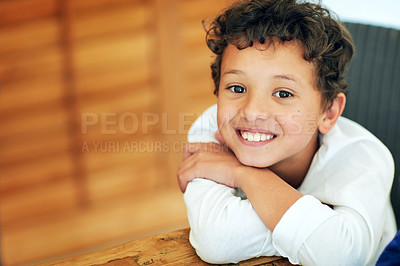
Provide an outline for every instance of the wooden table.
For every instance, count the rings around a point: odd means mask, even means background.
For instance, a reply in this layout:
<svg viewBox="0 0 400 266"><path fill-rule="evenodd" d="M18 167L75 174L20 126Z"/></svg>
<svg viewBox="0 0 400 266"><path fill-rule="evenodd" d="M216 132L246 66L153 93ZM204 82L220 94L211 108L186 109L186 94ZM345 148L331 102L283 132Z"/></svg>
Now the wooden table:
<svg viewBox="0 0 400 266"><path fill-rule="evenodd" d="M183 229L163 235L157 235L133 241L111 248L84 255L69 258L49 263L43 265L104 265L110 266L117 265L211 265L204 262L196 255L195 251L189 242L189 229ZM241 262L235 265L292 265L286 258L276 257L261 257Z"/></svg>

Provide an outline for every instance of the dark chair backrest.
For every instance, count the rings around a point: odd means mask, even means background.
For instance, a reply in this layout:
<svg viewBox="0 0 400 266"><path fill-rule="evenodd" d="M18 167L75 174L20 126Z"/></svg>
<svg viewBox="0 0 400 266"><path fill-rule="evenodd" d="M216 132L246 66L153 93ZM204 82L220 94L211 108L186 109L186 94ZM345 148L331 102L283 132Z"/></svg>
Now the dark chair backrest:
<svg viewBox="0 0 400 266"><path fill-rule="evenodd" d="M391 198L397 221L398 227L400 226L400 110L400 30L379 27L375 26L352 23L344 23L352 35L355 43L356 51L355 56L347 72L346 78L349 83L349 92L347 96L347 104L343 115L359 123L368 129L375 135L390 149L395 161L395 176L391 194Z"/></svg>

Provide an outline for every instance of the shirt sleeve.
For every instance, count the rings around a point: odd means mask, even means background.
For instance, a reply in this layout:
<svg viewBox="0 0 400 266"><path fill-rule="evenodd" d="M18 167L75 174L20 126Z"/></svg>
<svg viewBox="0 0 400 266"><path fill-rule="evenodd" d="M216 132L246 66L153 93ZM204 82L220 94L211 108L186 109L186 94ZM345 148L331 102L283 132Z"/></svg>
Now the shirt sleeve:
<svg viewBox="0 0 400 266"><path fill-rule="evenodd" d="M195 120L188 133L188 141L194 143L194 142L199 143L204 143L213 142L218 143L215 137L215 134L218 129L217 120L217 105L213 105L203 112L201 116Z"/></svg>
<svg viewBox="0 0 400 266"><path fill-rule="evenodd" d="M389 152L381 148L379 144L370 141L364 143L360 142L343 150L332 159L323 168L323 172L315 173L316 177L325 180L318 185L314 196L308 195L304 196L289 208L275 228L272 238L274 246L282 256L288 257L291 263L309 265L374 265L378 248L380 243L387 218L385 214L390 199L389 195L393 174L393 161ZM333 208L321 203L321 201L334 207Z"/></svg>
<svg viewBox="0 0 400 266"><path fill-rule="evenodd" d="M229 263L236 262L259 256L265 256L278 255L272 244L271 237L271 233L258 216L249 201L238 196L236 190L209 180L203 179L194 179L187 187L184 198L187 209L189 223L191 228L190 235L190 242L195 249L198 255L205 261L212 263ZM190 130L188 136L189 142L217 142L213 134L218 130L216 118L217 108L216 104L208 109L195 121Z"/></svg>
<svg viewBox="0 0 400 266"><path fill-rule="evenodd" d="M234 263L255 257L277 255L277 251L272 244L272 237L270 232L257 215L250 202L235 195L235 189L204 179L195 179L188 184L184 197L187 208L189 224L191 228L190 235L190 242L195 249L200 258L210 263Z"/></svg>

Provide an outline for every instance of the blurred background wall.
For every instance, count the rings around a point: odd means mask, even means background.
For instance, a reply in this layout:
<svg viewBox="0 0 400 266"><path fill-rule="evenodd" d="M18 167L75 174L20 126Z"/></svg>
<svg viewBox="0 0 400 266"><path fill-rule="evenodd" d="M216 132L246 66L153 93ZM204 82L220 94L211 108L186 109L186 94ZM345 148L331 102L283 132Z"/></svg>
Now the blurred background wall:
<svg viewBox="0 0 400 266"><path fill-rule="evenodd" d="M166 232L188 226L183 198L176 184L176 171L182 155L182 145L191 122L206 108L215 102L209 67L211 55L205 44L205 36L201 21L212 16L231 1L193 0L1 0L0 5L0 210L1 261L6 265L42 262L104 248L151 234Z"/></svg>

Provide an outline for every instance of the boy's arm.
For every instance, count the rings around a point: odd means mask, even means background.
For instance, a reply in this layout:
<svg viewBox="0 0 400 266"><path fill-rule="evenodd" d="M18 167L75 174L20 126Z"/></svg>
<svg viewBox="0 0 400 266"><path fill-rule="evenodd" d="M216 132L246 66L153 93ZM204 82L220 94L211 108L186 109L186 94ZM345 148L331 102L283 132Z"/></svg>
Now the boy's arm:
<svg viewBox="0 0 400 266"><path fill-rule="evenodd" d="M184 197L187 208L189 221L191 228L190 237L190 241L199 256L204 260L211 263L227 263L236 262L259 256L267 256L278 255L271 241L271 233L259 218L248 200L244 200L235 195L235 189L204 179L195 179L188 184Z"/></svg>
<svg viewBox="0 0 400 266"><path fill-rule="evenodd" d="M188 184L184 195L185 203L187 208L189 223L191 228L190 237L191 244L195 247L196 251L203 260L216 263L222 263L235 262L259 256L278 255L271 241L271 233L259 218L248 200L243 200L235 194L235 189L219 184L209 180L197 178ZM215 133L218 129L216 119L216 104L207 109L195 122L192 126L189 132L188 137L189 142L206 143L219 143L215 137Z"/></svg>
<svg viewBox="0 0 400 266"><path fill-rule="evenodd" d="M201 158L202 153L198 153L190 158L185 157L178 172L181 190L184 191L186 187L186 182L190 182L194 177L210 177L215 181L233 187L240 187L245 193L250 195L249 200L266 226L272 231L282 216L293 203L303 195L293 188L272 172L267 169L258 169L244 166L237 162L233 155L228 159L226 155L230 152L220 152L220 145L204 144L199 143L219 142L215 137L215 133L218 129L216 118L217 106L215 105L207 109L195 122L192 126L189 132L188 137L189 142L197 142L191 147L198 146L198 150L205 150L205 158ZM205 163L195 165L199 161ZM256 193L262 191L267 193Z"/></svg>
<svg viewBox="0 0 400 266"><path fill-rule="evenodd" d="M283 215L297 200L303 196L300 192L293 188L274 173L268 169L263 169L246 166L241 164L230 150L224 150L222 146L214 143L194 143L187 146L193 150L193 154L185 156L178 170L178 178L181 189L184 192L188 183L194 179L199 177L208 179L232 188L240 188L247 196L258 215L267 227L272 231Z"/></svg>
<svg viewBox="0 0 400 266"><path fill-rule="evenodd" d="M326 191L319 196L328 204L335 207L330 208L315 197L310 195L304 196L286 183L273 173L267 170L237 165L226 168L226 174L220 166L233 165L229 163L232 159L223 151L209 151L203 149L191 156L195 162L186 162L192 166L180 173L180 179L191 180L196 176L200 176L228 186L242 188L263 223L273 231L272 238L272 244L280 255L287 257L294 264L318 265L323 264L358 265L365 265L373 259L381 238L386 217L384 215L388 203L393 166L389 165L390 158L386 158L377 149L376 154L383 156L377 158L366 153L372 148L364 149L365 146L372 146L373 142L359 147L355 146L349 147L358 154L359 159L351 155L349 151L343 151L343 155L338 156L340 161L334 161L324 167L323 172L313 175L321 179L329 168L338 170L329 172L329 180L322 184ZM337 168L337 163L356 167ZM236 232L237 228L228 228L228 232ZM216 205L217 210L224 214L220 205ZM217 198L211 201L215 201L221 196L217 194ZM316 184L322 181L315 179ZM222 230L218 227L215 231ZM205 144L195 144L201 146Z"/></svg>
<svg viewBox="0 0 400 266"><path fill-rule="evenodd" d="M308 175L307 184L303 184L299 189L308 195L301 198L286 212L277 225L273 233L273 243L281 255L289 258L292 263L300 263L306 265L373 265L379 253L379 247L385 239L383 232L387 229L389 234L395 227L390 205L390 189L393 177L393 161L389 152L383 149L380 143L369 141L359 141L354 145L350 145L343 149L327 162L323 168L316 167Z"/></svg>
<svg viewBox="0 0 400 266"><path fill-rule="evenodd" d="M258 215L267 227L272 231L273 231L283 215L295 202L303 196L300 192L295 189L270 170L241 166L243 167L238 167L233 175L236 182L237 187L243 190L252 204Z"/></svg>

